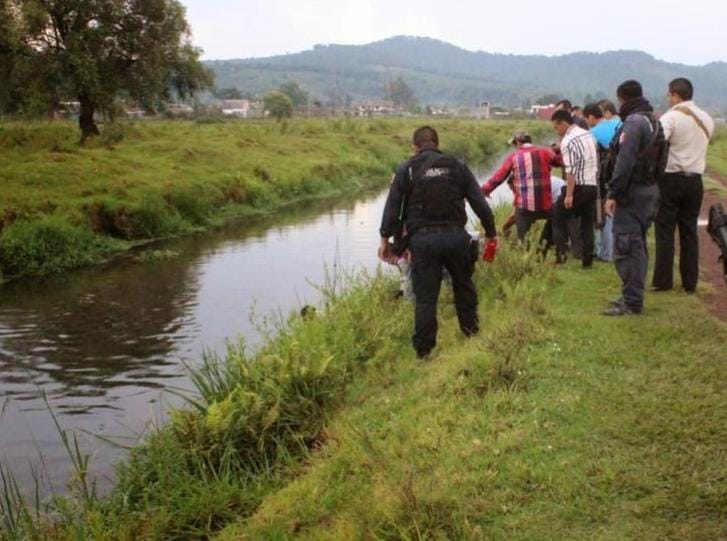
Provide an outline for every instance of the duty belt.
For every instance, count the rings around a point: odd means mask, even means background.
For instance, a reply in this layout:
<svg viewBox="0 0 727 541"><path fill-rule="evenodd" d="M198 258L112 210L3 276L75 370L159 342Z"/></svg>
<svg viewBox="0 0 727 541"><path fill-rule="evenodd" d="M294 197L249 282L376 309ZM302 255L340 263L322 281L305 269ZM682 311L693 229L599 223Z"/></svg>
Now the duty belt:
<svg viewBox="0 0 727 541"><path fill-rule="evenodd" d="M453 224L436 224L434 225L429 225L421 226L416 228L413 233L419 233L424 234L438 232L454 231L458 231L463 229L463 225Z"/></svg>

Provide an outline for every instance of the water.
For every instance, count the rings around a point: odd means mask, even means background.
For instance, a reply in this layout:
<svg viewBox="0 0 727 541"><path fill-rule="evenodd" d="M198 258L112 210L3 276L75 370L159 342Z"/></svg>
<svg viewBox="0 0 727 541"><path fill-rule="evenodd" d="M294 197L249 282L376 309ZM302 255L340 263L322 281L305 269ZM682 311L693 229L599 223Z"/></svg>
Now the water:
<svg viewBox="0 0 727 541"><path fill-rule="evenodd" d="M364 197L352 204L315 205L302 211L281 213L270 221L249 225L233 225L205 234L158 245L153 248L174 251L179 256L143 264L128 256L101 267L41 279L20 281L0 287L0 461L11 468L26 489L32 485L31 463L41 472L45 491L62 491L69 474L69 460L62 445L46 400L63 428L77 432L85 450L94 450L93 469L102 490L110 485L113 473L110 465L124 455L121 446L133 445L152 424L163 422L163 412L181 399L168 390L191 390L187 366L198 366L205 349L224 354L227 342L241 336L251 348L261 341L259 327L250 319L253 313L259 320L288 312L321 299L315 285L324 284L326 269L375 270L381 212L386 194ZM495 200L507 199L507 189L501 187Z"/></svg>

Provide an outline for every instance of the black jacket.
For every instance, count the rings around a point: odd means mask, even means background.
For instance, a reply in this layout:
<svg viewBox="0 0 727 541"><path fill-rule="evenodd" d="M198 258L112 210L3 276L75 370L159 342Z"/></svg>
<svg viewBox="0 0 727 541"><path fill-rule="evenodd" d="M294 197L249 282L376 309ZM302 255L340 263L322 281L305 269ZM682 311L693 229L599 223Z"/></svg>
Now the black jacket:
<svg viewBox="0 0 727 541"><path fill-rule="evenodd" d="M623 200L628 196L629 188L634 185L646 185L655 183L656 159L644 150L658 140L659 133L664 134L661 125L653 114L653 109L647 100L642 98L625 103L620 112L624 120L620 129L616 132L612 145L612 149L615 155L615 163L611 179L608 185L608 199Z"/></svg>
<svg viewBox="0 0 727 541"><path fill-rule="evenodd" d="M384 210L380 232L382 237L387 238L396 234L401 225L401 218L405 219L407 231L413 235L419 227L446 223L465 227L467 220L464 202L466 200L480 220L488 237L497 236L493 214L473 174L466 165L452 157L442 153L438 150L424 150L398 167L391 184ZM431 213L423 212L422 193L415 185L428 177L442 179L442 174L446 180L446 186L452 202L446 215L433 218ZM420 170L426 165L425 171Z"/></svg>

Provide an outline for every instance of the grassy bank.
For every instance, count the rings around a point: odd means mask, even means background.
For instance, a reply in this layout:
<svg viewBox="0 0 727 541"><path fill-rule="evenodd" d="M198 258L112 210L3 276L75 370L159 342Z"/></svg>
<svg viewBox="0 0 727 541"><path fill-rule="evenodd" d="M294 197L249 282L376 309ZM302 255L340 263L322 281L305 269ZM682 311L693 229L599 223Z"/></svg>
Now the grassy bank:
<svg viewBox="0 0 727 541"><path fill-rule="evenodd" d="M213 225L230 218L272 212L291 202L354 192L366 188L386 185L395 164L408 154L411 132L422 120L297 120L280 124L273 122L138 122L108 127L101 138L84 147L77 145L77 128L70 123L0 123L0 177L4 185L0 197L0 279L55 271L100 261L136 242L180 234ZM513 124L453 120L434 123L441 131L444 146L476 167L502 151ZM545 123L535 126L542 133L550 127Z"/></svg>
<svg viewBox="0 0 727 541"><path fill-rule="evenodd" d="M331 285L325 305L311 318L296 317L254 358L235 348L223 363L211 362L196 376L201 396L188 410L175 413L172 422L131 454L110 497L99 500L90 495L80 467L75 483L76 497L45 502L48 521L34 516L28 507L0 501L7 539L293 539L720 539L727 516L727 478L724 471L727 430L727 381L723 376L726 326L707 315L698 298L672 293L648 296L646 315L612 320L598 315L606 300L617 295L617 278L608 264L585 273L573 264L557 270L540 264L533 255L505 246L494 265L480 265L476 277L484 320L482 335L468 341L459 334L450 292L444 293L440 309L440 343L431 362L417 362L409 344L412 322L411 305L394 299L395 282L381 277L351 283L347 293L339 296Z"/></svg>

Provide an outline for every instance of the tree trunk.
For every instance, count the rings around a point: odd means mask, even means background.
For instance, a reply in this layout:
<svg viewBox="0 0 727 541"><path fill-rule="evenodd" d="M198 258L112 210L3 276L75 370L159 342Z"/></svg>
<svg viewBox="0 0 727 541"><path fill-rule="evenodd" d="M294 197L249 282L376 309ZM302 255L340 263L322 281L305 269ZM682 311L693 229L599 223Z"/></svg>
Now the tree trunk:
<svg viewBox="0 0 727 541"><path fill-rule="evenodd" d="M90 137L99 135L99 130L95 122L94 117L96 106L92 100L86 96L79 96L80 108L79 124L81 131L81 141L83 142Z"/></svg>

